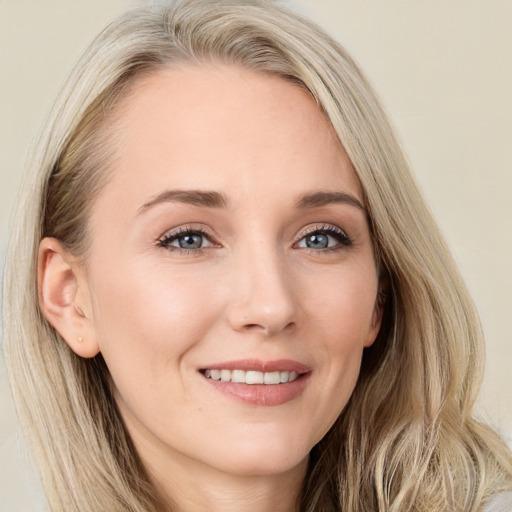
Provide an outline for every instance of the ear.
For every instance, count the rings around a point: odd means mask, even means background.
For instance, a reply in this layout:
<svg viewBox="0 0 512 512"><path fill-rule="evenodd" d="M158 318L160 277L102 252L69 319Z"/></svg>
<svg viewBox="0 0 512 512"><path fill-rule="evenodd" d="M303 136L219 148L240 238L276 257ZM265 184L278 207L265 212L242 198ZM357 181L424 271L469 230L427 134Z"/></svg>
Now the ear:
<svg viewBox="0 0 512 512"><path fill-rule="evenodd" d="M369 335L366 342L364 346L367 347L371 346L375 340L379 332L381 326L385 304L387 299L388 289L388 283L387 279L383 279L379 284L373 312L371 322L370 330Z"/></svg>
<svg viewBox="0 0 512 512"><path fill-rule="evenodd" d="M61 243L55 238L44 238L40 244L38 258L38 294L40 307L47 320L58 332L74 352L78 355L86 358L93 357L99 353L99 347L95 335L89 291L83 266L77 259L64 249Z"/></svg>

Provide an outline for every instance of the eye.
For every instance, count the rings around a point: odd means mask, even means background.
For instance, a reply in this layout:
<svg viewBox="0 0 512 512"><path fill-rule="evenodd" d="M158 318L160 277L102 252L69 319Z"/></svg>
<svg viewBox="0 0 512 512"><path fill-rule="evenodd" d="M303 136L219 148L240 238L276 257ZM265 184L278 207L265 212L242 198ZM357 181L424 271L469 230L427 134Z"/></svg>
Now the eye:
<svg viewBox="0 0 512 512"><path fill-rule="evenodd" d="M346 247L352 245L352 241L344 231L334 226L323 226L320 228L315 228L305 233L296 245L296 247L317 250L326 250L339 248L341 245Z"/></svg>
<svg viewBox="0 0 512 512"><path fill-rule="evenodd" d="M177 231L167 233L159 240L157 245L160 247L167 248L171 250L199 251L201 249L214 246L206 233L199 229L182 228Z"/></svg>

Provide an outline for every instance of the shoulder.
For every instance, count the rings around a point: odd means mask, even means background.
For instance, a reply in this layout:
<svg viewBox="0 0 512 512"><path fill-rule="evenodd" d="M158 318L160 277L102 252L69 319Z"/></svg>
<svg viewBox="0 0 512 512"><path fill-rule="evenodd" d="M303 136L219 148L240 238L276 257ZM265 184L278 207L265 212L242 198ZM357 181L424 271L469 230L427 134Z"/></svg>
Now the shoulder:
<svg viewBox="0 0 512 512"><path fill-rule="evenodd" d="M492 495L487 499L486 499L482 508L480 512L512 512L512 492L503 492Z"/></svg>

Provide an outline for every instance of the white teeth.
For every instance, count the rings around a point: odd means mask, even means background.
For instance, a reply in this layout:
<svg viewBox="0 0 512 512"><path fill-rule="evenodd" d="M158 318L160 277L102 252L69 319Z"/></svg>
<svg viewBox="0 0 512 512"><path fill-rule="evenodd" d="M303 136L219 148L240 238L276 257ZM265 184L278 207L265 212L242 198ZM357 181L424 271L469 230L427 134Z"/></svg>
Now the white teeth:
<svg viewBox="0 0 512 512"><path fill-rule="evenodd" d="M243 370L233 370L232 372L231 381L235 383L245 383L246 381L246 372Z"/></svg>
<svg viewBox="0 0 512 512"><path fill-rule="evenodd" d="M246 383L249 384L263 384L264 380L264 377L263 372L255 371L247 371L246 374Z"/></svg>
<svg viewBox="0 0 512 512"><path fill-rule="evenodd" d="M263 376L263 380L264 384L279 384L280 382L280 373L281 372L278 371L274 372L265 372Z"/></svg>
<svg viewBox="0 0 512 512"><path fill-rule="evenodd" d="M236 370L216 369L208 369L204 371L205 377L226 382L253 384L260 384L273 385L291 382L297 379L299 375L297 371L282 371L268 372Z"/></svg>

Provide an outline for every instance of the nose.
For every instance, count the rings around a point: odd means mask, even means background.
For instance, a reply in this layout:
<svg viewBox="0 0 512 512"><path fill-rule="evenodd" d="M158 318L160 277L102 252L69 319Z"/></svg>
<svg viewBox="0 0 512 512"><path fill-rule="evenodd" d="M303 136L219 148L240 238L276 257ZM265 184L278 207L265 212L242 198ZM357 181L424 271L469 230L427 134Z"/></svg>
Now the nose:
<svg viewBox="0 0 512 512"><path fill-rule="evenodd" d="M241 258L236 264L235 275L232 275L231 287L232 299L228 311L228 320L233 330L240 332L252 332L260 334L266 337L271 337L291 328L296 324L298 310L293 289L293 282L285 261L276 254L262 254L263 251L252 252L247 258Z"/></svg>

